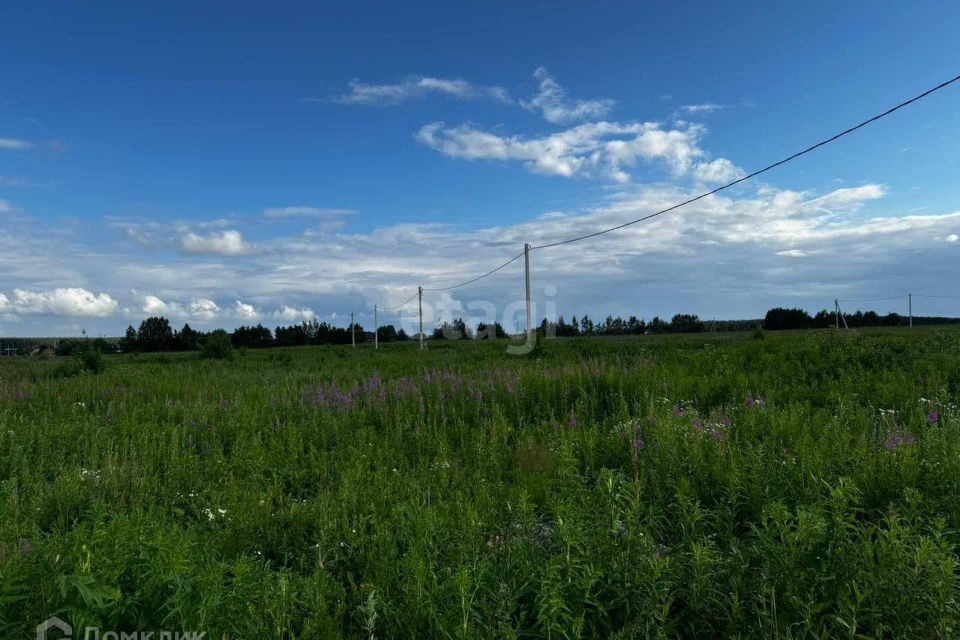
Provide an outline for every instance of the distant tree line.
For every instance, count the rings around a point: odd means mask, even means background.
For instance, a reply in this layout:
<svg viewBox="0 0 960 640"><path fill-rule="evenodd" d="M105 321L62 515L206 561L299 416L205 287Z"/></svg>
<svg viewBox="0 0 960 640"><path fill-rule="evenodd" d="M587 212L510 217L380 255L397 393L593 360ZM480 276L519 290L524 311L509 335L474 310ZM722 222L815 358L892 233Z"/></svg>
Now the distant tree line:
<svg viewBox="0 0 960 640"><path fill-rule="evenodd" d="M544 319L541 323L539 329L542 334L569 337L599 335L626 335L684 333L694 333L716 328L712 325L722 323L705 323L695 314L675 314L669 322L656 316L648 322L631 315L626 321L620 317L607 316L603 322L595 322L585 315L579 320L574 315L568 323L562 315L554 322ZM729 322L724 323L724 330Z"/></svg>
<svg viewBox="0 0 960 640"><path fill-rule="evenodd" d="M93 350L101 353L128 352L201 351L209 344L208 351L223 351L226 346L254 349L283 346L334 345L351 344L353 328L357 344L372 341L374 333L365 331L361 325L339 327L315 320L270 329L261 324L237 327L232 333L219 329L208 332L198 331L186 324L179 330L174 330L167 318L151 317L142 321L138 329L129 326L120 341L99 338L58 340L56 344L56 355L75 355L81 351ZM555 321L543 319L538 329L542 334L560 337L690 333L706 331L745 331L761 325L765 330L788 330L835 327L837 319L834 312L824 309L812 316L803 309L778 307L769 310L763 319L703 321L695 314L676 314L668 321L656 316L648 321L632 316L626 319L611 316L596 322L585 315L578 319L575 315L568 321L562 316ZM428 337L435 339L504 339L510 337L500 323L479 323L474 330L462 317L437 325ZM842 314L841 324L854 328L908 325L909 318L893 312L881 316L875 311L858 311ZM419 338L391 325L378 327L377 334L380 343L401 342ZM17 347L8 349L14 354L23 354L34 349L41 352L47 348L46 339L21 339L5 339ZM914 316L914 326L960 324L960 318L928 316Z"/></svg>
<svg viewBox="0 0 960 640"><path fill-rule="evenodd" d="M161 317L150 317L140 323L139 330L130 325L118 345L123 352L155 352L200 350L213 336L226 335L231 346L247 348L262 348L282 346L294 346L351 344L351 327L338 327L314 320L288 326L278 326L273 331L261 324L237 327L231 334L221 329L208 332L197 331L186 324L179 331L172 328L168 319ZM378 328L378 338L380 342L406 341L411 338L404 330L389 325ZM358 324L354 324L356 343L372 340L372 333L368 333Z"/></svg>
<svg viewBox="0 0 960 640"><path fill-rule="evenodd" d="M815 316L810 316L805 310L797 308L778 308L769 309L764 319L762 327L766 330L780 330L836 327L838 319L834 311L824 310L819 311ZM846 326L853 328L889 326L902 326L908 324L909 318L893 312L882 316L873 311L858 311L851 313L842 313L839 322L841 327ZM928 318L921 319L914 317L914 324L932 324ZM956 321L952 319L939 319L945 321Z"/></svg>

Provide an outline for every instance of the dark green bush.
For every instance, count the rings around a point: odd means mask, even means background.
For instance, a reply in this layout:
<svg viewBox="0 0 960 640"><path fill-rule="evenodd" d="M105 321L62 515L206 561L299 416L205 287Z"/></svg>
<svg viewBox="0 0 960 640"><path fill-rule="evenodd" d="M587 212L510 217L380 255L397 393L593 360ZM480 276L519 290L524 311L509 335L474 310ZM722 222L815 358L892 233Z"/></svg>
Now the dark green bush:
<svg viewBox="0 0 960 640"><path fill-rule="evenodd" d="M219 329L212 332L205 340L201 348L201 357L205 359L218 359L233 360L234 352L230 337L224 330Z"/></svg>

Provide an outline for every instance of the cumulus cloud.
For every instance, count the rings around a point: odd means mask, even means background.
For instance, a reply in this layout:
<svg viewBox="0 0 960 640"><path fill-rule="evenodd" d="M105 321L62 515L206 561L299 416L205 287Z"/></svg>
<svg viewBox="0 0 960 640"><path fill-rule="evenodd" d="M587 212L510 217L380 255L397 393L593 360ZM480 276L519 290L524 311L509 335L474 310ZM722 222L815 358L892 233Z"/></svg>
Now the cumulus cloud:
<svg viewBox="0 0 960 640"><path fill-rule="evenodd" d="M141 310L145 313L152 316L170 314L174 309L169 305L158 297L151 295L145 295L142 301Z"/></svg>
<svg viewBox="0 0 960 640"><path fill-rule="evenodd" d="M718 158L712 161L697 164L693 172L693 176L695 180L706 183L714 183L721 184L730 182L744 176L744 171L726 158Z"/></svg>
<svg viewBox="0 0 960 640"><path fill-rule="evenodd" d="M189 309L190 316L195 318L203 322L208 322L214 320L220 313L220 308L214 301L207 298L195 298L190 302Z"/></svg>
<svg viewBox="0 0 960 640"><path fill-rule="evenodd" d="M541 66L535 70L534 76L539 82L539 90L531 99L520 102L521 106L527 110L541 113L544 119L551 123L562 124L578 121L595 119L604 117L615 105L615 101L610 99L572 100L568 98L564 89L545 68Z"/></svg>
<svg viewBox="0 0 960 640"><path fill-rule="evenodd" d="M356 79L350 81L346 92L334 98L334 101L344 104L355 104L377 106L388 106L423 98L431 94L438 94L460 99L488 99L506 103L511 101L508 93L503 87L478 85L462 79L449 79L421 76L411 76L397 83L379 84L366 83Z"/></svg>
<svg viewBox="0 0 960 640"><path fill-rule="evenodd" d="M311 308L300 308L283 304L273 315L276 317L291 322L298 322L312 320L317 316Z"/></svg>
<svg viewBox="0 0 960 640"><path fill-rule="evenodd" d="M118 303L109 295L105 293L95 294L82 288L58 288L46 291L29 291L15 288L12 306L15 313L32 314L50 314L68 316L86 316L99 317L108 316L118 311Z"/></svg>
<svg viewBox="0 0 960 640"><path fill-rule="evenodd" d="M227 256L237 256L248 255L254 252L253 246L244 241L241 233L236 230L226 230L219 232L215 232L202 236L190 231L181 237L181 247L184 252L190 254L211 254Z"/></svg>
<svg viewBox="0 0 960 640"><path fill-rule="evenodd" d="M0 138L0 150L23 150L32 148L35 144L26 140L11 138Z"/></svg>
<svg viewBox="0 0 960 640"><path fill-rule="evenodd" d="M13 206L7 201L3 200L0 200L0 214L13 212L14 210Z"/></svg>
<svg viewBox="0 0 960 640"><path fill-rule="evenodd" d="M6 313L11 310L12 306L11 305L8 297L4 294L0 293L0 314Z"/></svg>
<svg viewBox="0 0 960 640"><path fill-rule="evenodd" d="M240 319L253 321L258 319L260 315L259 311L251 304L245 303L240 300L236 300L233 307L233 311L235 316Z"/></svg>
<svg viewBox="0 0 960 640"><path fill-rule="evenodd" d="M790 249L776 252L776 255L787 257L799 258L800 257L805 257L809 255L806 251L798 249Z"/></svg>
<svg viewBox="0 0 960 640"><path fill-rule="evenodd" d="M625 183L630 177L627 171L641 161L662 161L676 178L686 175L705 154L698 143L705 129L697 125L665 130L657 123L623 123L602 121L582 124L541 138L526 138L519 136L503 136L477 129L471 125L448 127L440 121L423 126L415 136L418 141L450 157L469 160L519 161L532 172L568 177L604 177ZM721 158L699 166L701 179L712 179L738 171L730 161Z"/></svg>

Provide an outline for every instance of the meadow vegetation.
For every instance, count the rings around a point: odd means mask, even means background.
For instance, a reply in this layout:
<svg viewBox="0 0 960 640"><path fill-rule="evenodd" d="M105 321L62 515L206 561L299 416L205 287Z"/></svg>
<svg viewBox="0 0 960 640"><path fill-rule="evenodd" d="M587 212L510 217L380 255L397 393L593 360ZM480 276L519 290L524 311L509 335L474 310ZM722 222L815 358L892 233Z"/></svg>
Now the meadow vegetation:
<svg viewBox="0 0 960 640"><path fill-rule="evenodd" d="M55 612L78 628L198 630L213 638L679 638L950 638L959 635L957 545L960 539L960 331L894 329L860 333L822 331L552 340L531 357L508 356L503 342L433 342L425 353L406 342L380 349L332 346L230 352L226 343L208 353L110 355L88 366L64 367L60 359L10 358L0 361L0 636L30 638L37 623Z"/></svg>

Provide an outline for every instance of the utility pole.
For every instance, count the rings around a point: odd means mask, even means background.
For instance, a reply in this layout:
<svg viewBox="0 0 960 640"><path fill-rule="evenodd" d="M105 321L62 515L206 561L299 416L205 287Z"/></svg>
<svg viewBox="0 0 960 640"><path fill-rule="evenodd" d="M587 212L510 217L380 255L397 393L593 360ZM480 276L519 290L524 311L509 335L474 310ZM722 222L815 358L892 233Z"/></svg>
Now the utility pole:
<svg viewBox="0 0 960 640"><path fill-rule="evenodd" d="M908 297L909 319L909 328L912 329L913 327L913 323L912 300L912 293L908 293Z"/></svg>
<svg viewBox="0 0 960 640"><path fill-rule="evenodd" d="M530 268L530 250L531 248L529 243L525 243L524 248L525 274L526 308L527 339L529 340L533 337L532 314L531 291Z"/></svg>
<svg viewBox="0 0 960 640"><path fill-rule="evenodd" d="M375 303L374 308L374 347L376 351L378 348L378 323L377 306Z"/></svg>
<svg viewBox="0 0 960 640"><path fill-rule="evenodd" d="M839 300L835 299L835 327L838 332L839 330L839 313L840 313L838 301Z"/></svg>
<svg viewBox="0 0 960 640"><path fill-rule="evenodd" d="M419 318L419 332L420 348L422 351L425 347L424 343L423 324L422 306L423 290L422 286L418 286L418 296Z"/></svg>
<svg viewBox="0 0 960 640"><path fill-rule="evenodd" d="M355 313L351 312L351 336L352 346L355 350L356 346L355 335L355 329L354 314Z"/></svg>

